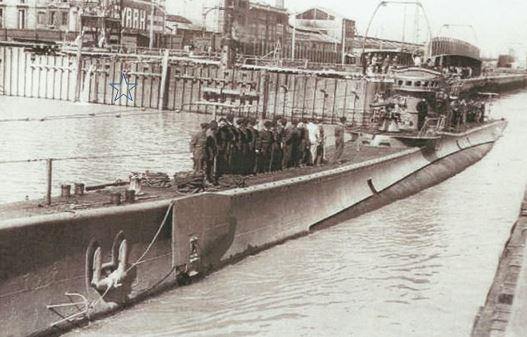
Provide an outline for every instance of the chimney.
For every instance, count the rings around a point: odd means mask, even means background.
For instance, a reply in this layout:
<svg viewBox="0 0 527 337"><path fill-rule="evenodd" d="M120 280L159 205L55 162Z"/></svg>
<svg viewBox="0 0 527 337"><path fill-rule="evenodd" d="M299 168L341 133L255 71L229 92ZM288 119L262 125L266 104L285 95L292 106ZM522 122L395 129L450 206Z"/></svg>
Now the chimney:
<svg viewBox="0 0 527 337"><path fill-rule="evenodd" d="M275 7L283 9L284 7L284 0L275 0Z"/></svg>

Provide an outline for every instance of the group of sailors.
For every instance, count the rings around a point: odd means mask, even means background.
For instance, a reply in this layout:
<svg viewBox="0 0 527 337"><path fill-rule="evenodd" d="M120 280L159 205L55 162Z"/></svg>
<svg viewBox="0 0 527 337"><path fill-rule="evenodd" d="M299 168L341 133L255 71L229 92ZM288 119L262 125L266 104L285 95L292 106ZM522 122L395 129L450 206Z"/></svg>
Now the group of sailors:
<svg viewBox="0 0 527 337"><path fill-rule="evenodd" d="M386 74L390 73L393 67L397 65L399 61L397 55L392 56L388 55L383 56L382 54L371 54L363 56L362 61L363 73L364 75L369 74L367 75L376 74Z"/></svg>
<svg viewBox="0 0 527 337"><path fill-rule="evenodd" d="M454 100L450 103L450 107L452 112L452 124L458 127L461 125L465 126L468 123L483 123L485 120L485 114L486 106L484 102L480 100L470 99L461 99L459 100Z"/></svg>
<svg viewBox="0 0 527 337"><path fill-rule="evenodd" d="M320 165L326 162L325 153L326 137L321 119L293 119L289 122L285 117L259 122L254 118L240 118L235 121L233 115L229 115L224 118L201 124L201 129L191 138L190 149L193 156L193 170L195 174L204 173L208 183L218 184L218 180L223 174L246 175L278 171L293 167ZM335 138L336 152L332 161L339 162L344 148L344 124L346 120L343 116L335 130Z"/></svg>
<svg viewBox="0 0 527 337"><path fill-rule="evenodd" d="M486 105L483 99L471 98L464 98L450 97L443 91L439 91L433 99L429 100L423 98L416 102L415 111L417 114L417 130L421 130L425 123L427 117L436 117L447 114L447 108L450 108L451 114L450 125L458 128L471 123L482 123L485 121ZM376 93L372 106L374 113L370 121L379 125L379 130L388 131L395 131L399 127L403 127L401 116L407 114L407 97L396 95L387 98L385 94L381 93Z"/></svg>
<svg viewBox="0 0 527 337"><path fill-rule="evenodd" d="M446 78L451 78L462 79L471 78L473 74L473 70L471 67L465 66L464 67L458 66L456 67L452 66L448 66L450 67L444 66L446 67L442 67L441 71Z"/></svg>
<svg viewBox="0 0 527 337"><path fill-rule="evenodd" d="M364 75L383 74L390 74L393 70L400 66L400 61L398 55L385 55L382 53L365 53L362 57L362 66ZM433 59L431 58L424 59L421 54L418 53L414 55L410 61L411 63L413 59L413 66L434 70L442 73L445 77L462 79L471 78L474 73L474 68L467 66L437 65Z"/></svg>

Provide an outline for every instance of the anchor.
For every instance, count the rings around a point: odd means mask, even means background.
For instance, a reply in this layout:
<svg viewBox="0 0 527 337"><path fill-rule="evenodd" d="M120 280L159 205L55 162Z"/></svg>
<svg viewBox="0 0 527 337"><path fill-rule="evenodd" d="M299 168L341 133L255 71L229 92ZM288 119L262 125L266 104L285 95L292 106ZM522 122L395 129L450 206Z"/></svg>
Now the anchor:
<svg viewBox="0 0 527 337"><path fill-rule="evenodd" d="M126 269L128 257L128 244L121 231L116 237L112 249L112 261L105 263L102 262L102 249L98 244L94 250L93 248L88 251L93 251L92 255L92 264L87 268L91 269L91 279L89 279L90 285L97 290L101 292L107 292L111 289L116 289L122 286L124 281L128 274Z"/></svg>
<svg viewBox="0 0 527 337"><path fill-rule="evenodd" d="M127 244L126 240L123 240L119 247L118 267L105 277L102 276L103 270L108 271L109 269L114 267L113 263L103 265L101 255L101 247L97 248L94 254L93 273L91 284L94 288L100 291L105 291L112 288L117 288L122 286L122 282L126 277L126 260Z"/></svg>

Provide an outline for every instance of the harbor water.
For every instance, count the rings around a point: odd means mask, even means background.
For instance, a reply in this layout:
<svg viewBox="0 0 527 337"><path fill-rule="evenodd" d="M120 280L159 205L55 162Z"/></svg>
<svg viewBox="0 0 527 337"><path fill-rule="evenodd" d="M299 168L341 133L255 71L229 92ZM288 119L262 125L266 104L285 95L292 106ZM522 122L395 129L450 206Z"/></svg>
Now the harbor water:
<svg viewBox="0 0 527 337"><path fill-rule="evenodd" d="M189 148L189 138L199 127L199 123L208 120L211 116L170 112L162 112L122 107L64 102L47 100L0 96L0 147L0 174L3 178L3 187L0 191L0 203L43 198L46 191L46 161L39 161L24 163L2 163L8 161L55 158L53 159L76 158L71 160L56 160L53 164L53 182L54 194L60 194L60 185L66 183L82 182L88 186L111 182L118 179L127 180L130 172L158 171L173 174L177 171L192 169ZM25 119L29 121L13 121L13 119Z"/></svg>
<svg viewBox="0 0 527 337"><path fill-rule="evenodd" d="M500 253L517 216L526 181L527 163L527 115L524 110L527 103L527 90L503 96L493 106L494 117L507 117L509 124L505 135L485 158L458 175L432 188L373 212L296 240L292 240L216 272L197 283L173 290L145 301L115 315L92 323L87 327L69 332L65 336L383 336L469 336L475 316L492 281ZM146 115L33 122L1 123L2 160L89 155L113 155L172 151L181 153L155 157L139 156L91 161L87 160L57 162L56 181L83 181L94 183L125 177L130 171L155 170L170 172L189 168L188 138L201 119L195 116L167 113ZM45 188L45 164L37 163L0 165L0 170L4 175L4 189L0 189L0 202L17 200L25 196L40 197ZM8 97L0 97L1 112L11 117L90 113L93 108L80 105L28 100L22 107ZM102 112L110 109L97 106Z"/></svg>

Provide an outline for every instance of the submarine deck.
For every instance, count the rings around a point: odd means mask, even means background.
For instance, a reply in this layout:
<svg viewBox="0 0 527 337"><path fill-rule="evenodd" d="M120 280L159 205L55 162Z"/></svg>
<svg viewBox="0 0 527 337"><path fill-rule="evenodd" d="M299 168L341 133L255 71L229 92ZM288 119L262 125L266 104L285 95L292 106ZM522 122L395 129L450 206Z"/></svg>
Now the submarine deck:
<svg viewBox="0 0 527 337"><path fill-rule="evenodd" d="M355 164L382 157L407 150L403 148L383 148L364 146L357 148L357 142L347 142L342 157L342 164L326 164L318 166L306 166L295 168L291 168L281 171L248 176L225 175L219 181L219 186L210 186L199 192L212 192L223 191L239 187L248 187L279 180L294 178L336 168L341 166ZM60 197L53 197L50 206L45 205L42 199L23 201L0 205L0 222L18 218L69 212L74 213L81 210L102 208L116 206L110 202L110 193L124 192L128 186L110 187L92 192L86 192L83 196L72 195L68 198ZM135 204L147 202L181 198L193 193L182 193L171 179L172 186L164 188L142 186L142 196L136 197ZM328 146L326 152L326 157L331 160L334 150L334 146Z"/></svg>

